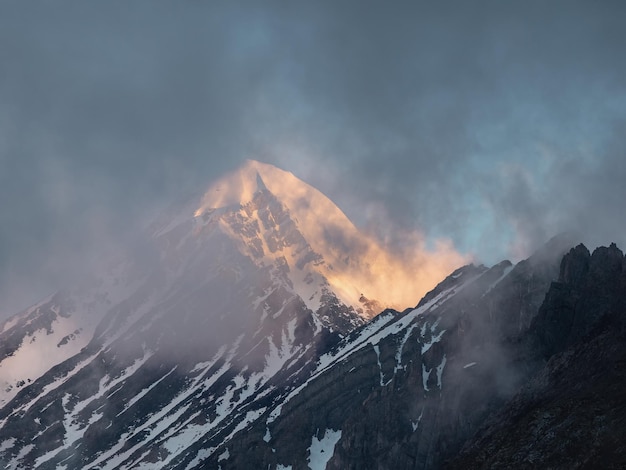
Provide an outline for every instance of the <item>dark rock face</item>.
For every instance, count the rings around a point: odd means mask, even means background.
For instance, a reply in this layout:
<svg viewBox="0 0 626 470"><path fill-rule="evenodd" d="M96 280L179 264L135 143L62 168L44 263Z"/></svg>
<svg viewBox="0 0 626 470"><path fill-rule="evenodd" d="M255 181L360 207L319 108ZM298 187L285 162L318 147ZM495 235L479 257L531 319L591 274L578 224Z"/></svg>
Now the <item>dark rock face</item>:
<svg viewBox="0 0 626 470"><path fill-rule="evenodd" d="M25 387L0 412L0 458L26 468L68 468L269 469L274 470L320 468L332 470L475 468L626 468L626 258L614 244L590 252L582 245L571 248L563 238L554 239L529 259L513 265L506 260L490 268L469 265L454 271L413 308L402 312L387 310L356 329L351 319L355 313L328 290L317 313L289 289L289 265L280 258L266 268L254 269L255 246L248 257L233 249L229 240L215 231L209 220L196 230L209 232L211 243L198 252L193 238L182 244L173 239L164 245L182 247L171 253L186 270L184 280L159 271L103 319L92 340L83 350ZM271 247L302 243L305 264L315 262L281 210L273 210L270 195L260 191L254 202L256 211L268 207L261 223L273 229ZM60 298L41 306L42 330L53 315L63 315L69 308L59 310ZM231 215L240 230L256 237L261 227ZM151 315L136 316L148 304ZM206 305L211 305L212 317L206 315Z"/></svg>
<svg viewBox="0 0 626 470"><path fill-rule="evenodd" d="M454 454L488 414L511 396L523 379L529 364L520 360L512 343L528 326L555 271L554 267L546 273L539 273L529 262L518 265L514 270L508 261L480 274L476 280L430 314L440 319L435 332L445 331L439 341L425 349L424 339L417 336L425 325L431 328L429 313L418 319L415 342L409 337L407 344L416 346L405 348L407 366L390 384L373 391L361 409L346 422L345 433L337 447L329 468L367 468L414 469L437 468L446 456ZM492 289L491 286L507 272L506 277ZM355 460L355 454L363 457Z"/></svg>
<svg viewBox="0 0 626 470"><path fill-rule="evenodd" d="M624 255L613 243L610 247L600 247L591 254L582 244L571 250L562 260L559 279L551 288L534 325L543 353L547 357L574 344L590 333L594 327L606 317L612 315L615 321L619 321L626 306L624 292L626 288L626 275L624 271Z"/></svg>
<svg viewBox="0 0 626 470"><path fill-rule="evenodd" d="M554 355L543 369L503 408L489 417L479 431L465 445L460 455L443 467L451 469L561 468L566 469L588 468L619 469L626 468L626 408L624 404L624 390L626 386L626 336L609 327L600 332L591 340Z"/></svg>
<svg viewBox="0 0 626 470"><path fill-rule="evenodd" d="M558 282L553 282L527 336L539 346L539 350L549 361L530 380L517 395L489 417L476 435L466 443L460 456L449 463L448 468L626 468L626 409L623 392L626 388L626 263L622 252L613 244L596 249L592 255L582 244L573 249L563 258Z"/></svg>

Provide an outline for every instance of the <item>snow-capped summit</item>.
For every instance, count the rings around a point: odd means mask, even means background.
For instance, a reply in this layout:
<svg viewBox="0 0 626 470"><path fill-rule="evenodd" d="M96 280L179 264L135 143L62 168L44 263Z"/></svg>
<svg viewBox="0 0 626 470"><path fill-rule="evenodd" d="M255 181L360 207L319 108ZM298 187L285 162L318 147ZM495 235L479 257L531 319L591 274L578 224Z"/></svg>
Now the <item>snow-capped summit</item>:
<svg viewBox="0 0 626 470"><path fill-rule="evenodd" d="M332 291L342 303L353 308L367 319L380 311L380 306L403 308L413 305L416 299L415 291L407 290L405 262L384 249L377 241L361 232L333 202L319 191L288 172L271 165L249 159L242 167L219 180L208 189L194 215L204 225L219 217L222 229L244 242L240 249L248 255L252 255L260 265L273 264L279 258L289 269L289 277L294 289L314 312L320 308L325 291Z"/></svg>

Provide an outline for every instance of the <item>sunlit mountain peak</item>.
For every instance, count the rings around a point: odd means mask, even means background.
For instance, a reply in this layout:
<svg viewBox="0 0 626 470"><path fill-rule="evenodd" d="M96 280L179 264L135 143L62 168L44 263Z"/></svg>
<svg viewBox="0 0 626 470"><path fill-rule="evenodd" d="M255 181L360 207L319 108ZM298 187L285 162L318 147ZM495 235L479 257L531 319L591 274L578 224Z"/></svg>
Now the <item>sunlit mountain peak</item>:
<svg viewBox="0 0 626 470"><path fill-rule="evenodd" d="M376 309L383 307L407 308L411 306L446 273L462 264L466 260L449 247L441 245L435 253L424 253L420 238L416 235L414 251L408 250L413 259L395 254L374 238L360 231L337 205L322 193L290 173L268 164L248 159L244 165L215 182L208 189L194 215L207 220L210 214L221 214L225 210L241 210L242 218L259 218L259 208L254 206L255 198L267 191L285 211L285 220L275 221L277 226L269 226L267 221L259 223L260 230L253 243L262 242L265 263L278 257L286 259L291 275L292 281L307 304L314 310L320 305L321 289L311 291L311 275L320 276L342 302L364 313L365 318L377 313ZM287 230L296 230L304 239L290 247L281 245L279 249L266 242L277 235L287 236ZM312 249L306 269L301 263L304 248L303 243ZM238 237L237 231L230 227L230 233ZM286 220L293 222L293 226L287 225Z"/></svg>

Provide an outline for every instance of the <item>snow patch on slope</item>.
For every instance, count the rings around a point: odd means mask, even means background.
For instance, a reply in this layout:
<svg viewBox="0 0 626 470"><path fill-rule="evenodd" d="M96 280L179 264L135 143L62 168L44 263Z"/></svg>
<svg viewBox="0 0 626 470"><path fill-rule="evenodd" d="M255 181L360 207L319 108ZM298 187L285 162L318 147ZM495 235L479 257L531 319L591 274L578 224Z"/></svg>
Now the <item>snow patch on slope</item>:
<svg viewBox="0 0 626 470"><path fill-rule="evenodd" d="M325 470L328 462L333 455L335 446L341 437L342 431L338 430L327 429L323 432L321 440L316 436L312 436L312 441L310 447L308 448L309 456L307 460L309 465L309 470Z"/></svg>

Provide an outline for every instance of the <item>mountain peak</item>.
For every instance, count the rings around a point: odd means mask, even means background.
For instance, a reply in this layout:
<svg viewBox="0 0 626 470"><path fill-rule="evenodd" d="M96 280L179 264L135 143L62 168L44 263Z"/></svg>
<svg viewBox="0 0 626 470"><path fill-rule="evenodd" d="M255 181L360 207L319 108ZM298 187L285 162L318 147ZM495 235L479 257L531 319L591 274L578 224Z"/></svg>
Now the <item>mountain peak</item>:
<svg viewBox="0 0 626 470"><path fill-rule="evenodd" d="M252 160L247 160L241 167L229 173L212 184L205 193L195 214L197 216L209 209L214 209L237 205L242 205L252 200L255 193L260 190L268 189L267 184L271 187L287 174L292 175L271 165Z"/></svg>
<svg viewBox="0 0 626 470"><path fill-rule="evenodd" d="M260 191L267 190L267 188L261 176L257 171L256 179L257 183L257 191Z"/></svg>
<svg viewBox="0 0 626 470"><path fill-rule="evenodd" d="M221 219L225 232L240 240L239 245L244 253L253 257L262 265L267 266L278 262L289 274L289 282L311 309L318 310L321 300L332 291L344 305L365 311L364 316L368 317L379 312L370 311L360 300L364 290L367 297L377 299L368 283L359 278L353 281L349 271L360 270L361 265L350 251L355 244L362 246L372 242L366 239L339 208L329 199L319 191L288 172L271 165L248 159L241 167L212 184L203 197L195 215L209 221L206 214L220 214L237 213L233 221L227 216ZM242 231L241 222L254 229Z"/></svg>
<svg viewBox="0 0 626 470"><path fill-rule="evenodd" d="M269 164L248 159L241 167L212 184L204 195L194 217L202 217L215 211L241 210L245 205L253 201L257 192L266 190L273 195L283 209L279 211L281 217L288 217L315 256L315 267L325 278L332 290L343 303L358 310L363 308L362 297L380 302L384 306L396 308L400 310L412 305L443 276L467 260L458 255L450 257L445 253L425 267L425 257L420 255L419 248L414 254L414 260L394 254L376 239L359 230L338 206L321 192L292 174ZM286 229L284 227L272 234L272 238L277 235L283 237ZM255 217L248 207L240 217ZM289 262L291 269L303 269ZM264 230L268 230L267 223L260 223ZM378 312L368 312L367 316Z"/></svg>
<svg viewBox="0 0 626 470"><path fill-rule="evenodd" d="M195 213L196 218L208 210L243 205L253 200L257 191L268 190L286 207L302 229L308 233L312 232L319 232L324 224L320 224L320 219L330 219L330 223L348 228L352 231L357 230L345 214L325 195L289 172L272 165L254 160L247 160L242 166L214 182L205 193ZM317 233L316 238L323 237L322 233Z"/></svg>

